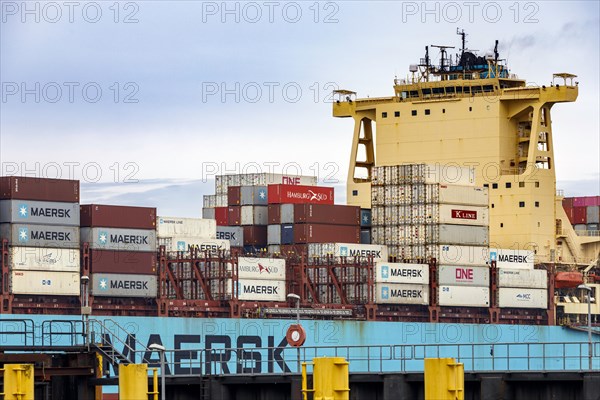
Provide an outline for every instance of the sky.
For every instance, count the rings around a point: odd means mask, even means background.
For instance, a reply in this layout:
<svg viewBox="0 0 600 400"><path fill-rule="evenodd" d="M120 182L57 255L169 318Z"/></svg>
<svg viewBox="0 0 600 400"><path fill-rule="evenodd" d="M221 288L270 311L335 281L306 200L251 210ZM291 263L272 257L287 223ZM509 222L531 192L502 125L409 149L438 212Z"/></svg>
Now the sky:
<svg viewBox="0 0 600 400"><path fill-rule="evenodd" d="M0 166L2 175L29 175L82 180L82 203L158 206L159 215L200 216L203 195L213 193L215 174L269 171L317 175L322 183L336 187L336 199L343 203L353 126L352 120L331 117L331 93L334 88L355 90L359 97L393 96L393 78L407 76L409 66L423 57L424 46L434 44L461 47L457 29L467 31L467 47L483 54L491 50L498 38L501 58L506 58L510 69L530 84L550 84L553 72L577 73L580 93L577 102L556 105L552 112L558 185L568 196L600 195L599 89L599 2L474 2L260 1L256 2L160 1L35 2L0 1Z"/></svg>

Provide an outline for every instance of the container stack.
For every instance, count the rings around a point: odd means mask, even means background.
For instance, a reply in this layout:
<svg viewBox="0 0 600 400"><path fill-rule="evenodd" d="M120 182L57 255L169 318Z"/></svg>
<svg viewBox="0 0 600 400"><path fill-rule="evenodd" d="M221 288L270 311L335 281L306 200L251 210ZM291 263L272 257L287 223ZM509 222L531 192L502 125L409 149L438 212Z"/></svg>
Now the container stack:
<svg viewBox="0 0 600 400"><path fill-rule="evenodd" d="M587 197L581 197L567 198L563 199L563 207L571 223L576 231L583 234L596 236L600 235L600 196L589 196Z"/></svg>
<svg viewBox="0 0 600 400"><path fill-rule="evenodd" d="M375 302L379 304L423 305L429 305L429 265L425 264L394 263L382 262L377 262L375 266Z"/></svg>
<svg viewBox="0 0 600 400"><path fill-rule="evenodd" d="M227 280L227 289L225 293L232 294L240 300L245 301L255 301L286 302L286 263L284 259L270 258L238 257L238 273L237 286L234 287L232 278ZM212 293L218 293L221 291L211 287ZM211 280L211 286L217 284L218 280Z"/></svg>
<svg viewBox="0 0 600 400"><path fill-rule="evenodd" d="M156 224L157 230L157 241L159 246L164 244L167 254L171 257L176 257L178 253L190 253L195 250L199 254L213 256L224 255L228 253L230 249L230 241L216 238L216 221L212 219L168 217L162 217L158 216Z"/></svg>
<svg viewBox="0 0 600 400"><path fill-rule="evenodd" d="M156 208L101 205L81 205L81 243L88 243L90 250L91 295L99 297L131 297L146 298L157 297L157 279Z"/></svg>
<svg viewBox="0 0 600 400"><path fill-rule="evenodd" d="M534 252L525 250L490 249L490 259L496 262L496 267L498 270L498 306L501 308L523 308L544 309L548 309L548 282L547 271L534 269Z"/></svg>
<svg viewBox="0 0 600 400"><path fill-rule="evenodd" d="M0 238L8 241L8 248L9 283L4 283L14 295L78 296L80 292L80 259L79 242L80 236L79 223L80 219L79 204L79 181L71 180L48 179L10 176L0 178Z"/></svg>

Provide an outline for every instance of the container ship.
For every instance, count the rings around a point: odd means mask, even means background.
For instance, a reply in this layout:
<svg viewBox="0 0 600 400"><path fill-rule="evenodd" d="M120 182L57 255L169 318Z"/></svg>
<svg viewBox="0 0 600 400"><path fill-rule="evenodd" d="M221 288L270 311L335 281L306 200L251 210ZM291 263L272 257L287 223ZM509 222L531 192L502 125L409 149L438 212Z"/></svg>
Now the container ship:
<svg viewBox="0 0 600 400"><path fill-rule="evenodd" d="M410 66L410 77L394 80L393 96L361 99L351 90L336 90L332 116L354 119L347 187L347 205L334 204L334 188L319 186L316 177L266 173L216 176L214 194L204 196L201 219L164 216L155 208L80 203L79 181L8 176L0 178L1 297L1 334L63 321L91 318L113 324L146 346L157 342L169 349L198 348L287 347L285 335L291 319L299 315L307 332L306 346L357 346L494 343L586 342L585 333L563 327L598 323L600 285L598 219L600 196L567 199L556 187L551 108L557 103L576 101L579 89L572 73L555 73L553 86L531 87L509 71L496 50L481 57L465 49L463 34L462 50L454 62L443 45L439 62L432 61L426 46L424 59ZM285 362L261 366L267 372L287 371ZM220 365L236 372L236 363L227 359ZM19 339L9 335L9 344Z"/></svg>

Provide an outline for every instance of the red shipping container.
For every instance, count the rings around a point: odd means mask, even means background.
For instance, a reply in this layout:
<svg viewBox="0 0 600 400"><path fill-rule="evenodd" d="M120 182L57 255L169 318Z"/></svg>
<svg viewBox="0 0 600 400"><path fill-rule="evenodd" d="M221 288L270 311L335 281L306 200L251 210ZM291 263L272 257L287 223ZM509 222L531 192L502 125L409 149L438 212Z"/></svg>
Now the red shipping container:
<svg viewBox="0 0 600 400"><path fill-rule="evenodd" d="M74 180L52 179L29 177L5 176L7 177L0 177L0 199L15 199L58 202L77 203L79 202L80 185L78 180Z"/></svg>
<svg viewBox="0 0 600 400"><path fill-rule="evenodd" d="M239 206L229 206L231 207L227 207L228 217L227 215L228 221L228 225L231 226L235 226L240 225L241 221L241 207Z"/></svg>
<svg viewBox="0 0 600 400"><path fill-rule="evenodd" d="M244 246L267 246L267 226L259 226L254 225L250 226L243 226L244 233L243 238L244 236Z"/></svg>
<svg viewBox="0 0 600 400"><path fill-rule="evenodd" d="M334 188L314 186L294 185L289 185L280 184L276 185L268 185L268 200L270 204L281 204L285 203L290 204L334 204Z"/></svg>
<svg viewBox="0 0 600 400"><path fill-rule="evenodd" d="M573 219L572 224L587 224L587 207L574 207L573 210Z"/></svg>
<svg viewBox="0 0 600 400"><path fill-rule="evenodd" d="M597 206L600 206L600 196L595 196L595 204L593 205Z"/></svg>
<svg viewBox="0 0 600 400"><path fill-rule="evenodd" d="M338 225L312 224L294 224L294 243L330 243L334 242L351 243L360 243L360 226Z"/></svg>
<svg viewBox="0 0 600 400"><path fill-rule="evenodd" d="M143 229L156 229L156 208L108 205L89 204L91 205L80 205L80 226L85 227L101 227L120 228Z"/></svg>
<svg viewBox="0 0 600 400"><path fill-rule="evenodd" d="M157 273L157 258L155 252L140 252L126 251L104 250L90 249L90 269L91 273L131 274L152 275Z"/></svg>
<svg viewBox="0 0 600 400"><path fill-rule="evenodd" d="M228 226L228 207L215 207L215 216L216 224L219 226Z"/></svg>
<svg viewBox="0 0 600 400"><path fill-rule="evenodd" d="M568 218L572 225L573 224L574 224L573 208L571 207L565 207L563 204L563 207Z"/></svg>
<svg viewBox="0 0 600 400"><path fill-rule="evenodd" d="M573 207L584 207L585 205L585 197L577 197L573 198Z"/></svg>
<svg viewBox="0 0 600 400"><path fill-rule="evenodd" d="M360 207L356 206L334 205L310 204L294 204L294 223L310 223L336 225L360 225ZM341 243L341 240L336 241Z"/></svg>
<svg viewBox="0 0 600 400"><path fill-rule="evenodd" d="M299 256L303 254L307 254L308 250L308 245L306 244L296 244L292 245L280 245L280 251L282 255L291 257L292 256Z"/></svg>
<svg viewBox="0 0 600 400"><path fill-rule="evenodd" d="M228 206L236 206L240 205L241 193L241 187L239 186L229 186L228 189L227 196Z"/></svg>
<svg viewBox="0 0 600 400"><path fill-rule="evenodd" d="M564 198L562 203L564 208L572 208L573 206L573 198Z"/></svg>
<svg viewBox="0 0 600 400"><path fill-rule="evenodd" d="M589 196L584 198L584 205L587 207L591 206L595 206L596 204L596 196Z"/></svg>
<svg viewBox="0 0 600 400"><path fill-rule="evenodd" d="M281 223L281 208L279 204L270 204L268 207L268 224L271 225L276 225Z"/></svg>

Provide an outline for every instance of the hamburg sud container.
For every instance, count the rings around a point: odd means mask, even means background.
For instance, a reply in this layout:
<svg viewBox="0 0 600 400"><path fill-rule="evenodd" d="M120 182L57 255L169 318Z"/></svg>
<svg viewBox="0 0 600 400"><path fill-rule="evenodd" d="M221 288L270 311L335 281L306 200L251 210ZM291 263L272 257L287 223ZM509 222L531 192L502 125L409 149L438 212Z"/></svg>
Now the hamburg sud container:
<svg viewBox="0 0 600 400"><path fill-rule="evenodd" d="M0 199L25 199L35 201L48 201L70 203L79 203L79 192L80 186L78 180L68 180L26 177L9 176L7 177L0 177Z"/></svg>
<svg viewBox="0 0 600 400"><path fill-rule="evenodd" d="M375 288L375 302L381 304L404 304L425 305L429 305L429 287L425 285L403 284L385 283L376 283Z"/></svg>
<svg viewBox="0 0 600 400"><path fill-rule="evenodd" d="M440 286L438 289L438 303L442 306L482 307L489 307L490 303L490 291L488 287L466 286Z"/></svg>
<svg viewBox="0 0 600 400"><path fill-rule="evenodd" d="M268 198L269 204L280 204L284 203L293 204L304 204L308 203L317 204L334 204L334 188L314 186L294 185L268 185Z"/></svg>
<svg viewBox="0 0 600 400"><path fill-rule="evenodd" d="M69 226L43 225L7 224L0 224L0 239L6 239L9 245L16 246L42 247L55 248L64 248L79 249L80 243L80 232L79 227Z"/></svg>
<svg viewBox="0 0 600 400"><path fill-rule="evenodd" d="M341 240L348 243L360 243L360 228L358 225L354 226L348 225L337 225L311 224L294 224L294 243L324 243L331 242L335 240Z"/></svg>
<svg viewBox="0 0 600 400"><path fill-rule="evenodd" d="M116 250L125 250L133 252L156 252L157 248L156 243L156 231L147 229L129 229L117 228L95 227L93 228L81 228L81 240L88 243L91 249Z"/></svg>
<svg viewBox="0 0 600 400"><path fill-rule="evenodd" d="M448 204L430 204L425 206L425 224L453 224L462 225L485 226L489 225L488 207L478 206L460 205Z"/></svg>
<svg viewBox="0 0 600 400"><path fill-rule="evenodd" d="M447 245L428 245L426 248L426 259L436 258L438 265L485 266L489 264L489 248L484 246L469 246Z"/></svg>
<svg viewBox="0 0 600 400"><path fill-rule="evenodd" d="M89 205L81 205L81 227L103 227L152 230L156 229L156 208L122 206L104 205L91 204Z"/></svg>
<svg viewBox="0 0 600 400"><path fill-rule="evenodd" d="M507 269L503 268L498 271L498 287L527 288L546 289L548 286L548 280L547 271L543 270L529 269Z"/></svg>
<svg viewBox="0 0 600 400"><path fill-rule="evenodd" d="M159 216L157 219L156 228L158 237L171 237L175 236L196 237L210 239L216 239L216 221L212 219L186 218L172 217L163 217Z"/></svg>
<svg viewBox="0 0 600 400"><path fill-rule="evenodd" d="M228 252L231 246L230 241L218 239L208 239L196 237L176 236L171 237L158 238L158 244L165 246L166 251L171 252L189 252L193 250L196 250L201 253L219 254L223 252Z"/></svg>
<svg viewBox="0 0 600 400"><path fill-rule="evenodd" d="M268 206L247 206L241 206L240 225L268 225Z"/></svg>
<svg viewBox="0 0 600 400"><path fill-rule="evenodd" d="M244 228L237 226L217 226L216 238L218 239L225 240L229 241L232 247L242 247L244 243Z"/></svg>
<svg viewBox="0 0 600 400"><path fill-rule="evenodd" d="M548 289L510 288L498 288L498 304L500 308L526 308L547 309L548 305Z"/></svg>
<svg viewBox="0 0 600 400"><path fill-rule="evenodd" d="M10 289L13 294L57 295L79 296L80 292L80 272L64 272L46 271L24 270L12 270L11 275Z"/></svg>
<svg viewBox="0 0 600 400"><path fill-rule="evenodd" d="M449 266L441 265L438 269L438 282L440 285L457 286L465 286L488 287L490 282L490 269L486 267L458 266Z"/></svg>
<svg viewBox="0 0 600 400"><path fill-rule="evenodd" d="M40 224L70 226L80 226L80 221L79 204L73 203L42 201L18 200L0 200L0 223Z"/></svg>
<svg viewBox="0 0 600 400"><path fill-rule="evenodd" d="M239 300L262 301L276 301L280 302L286 300L285 284L286 272L286 264L284 259L260 258L240 257L238 260L238 280L235 292ZM228 285L232 285L230 279Z"/></svg>
<svg viewBox="0 0 600 400"><path fill-rule="evenodd" d="M355 206L335 205L313 204L294 204L294 223L301 223L326 224L333 225L360 225L360 207Z"/></svg>
<svg viewBox="0 0 600 400"><path fill-rule="evenodd" d="M157 296L157 277L153 275L121 274L113 274L95 273L91 275L91 291L92 295L100 297L135 297L152 298Z"/></svg>
<svg viewBox="0 0 600 400"><path fill-rule="evenodd" d="M519 269L534 269L534 252L529 250L523 250L501 249L490 248L490 261L496 261L496 268Z"/></svg>
<svg viewBox="0 0 600 400"><path fill-rule="evenodd" d="M80 253L79 249L52 248L16 247L9 247L8 259L9 267L14 270L39 270L51 272L80 272Z"/></svg>
<svg viewBox="0 0 600 400"><path fill-rule="evenodd" d="M401 283L419 285L429 285L429 265L425 264L399 263L377 262L375 265L375 282L380 283Z"/></svg>

